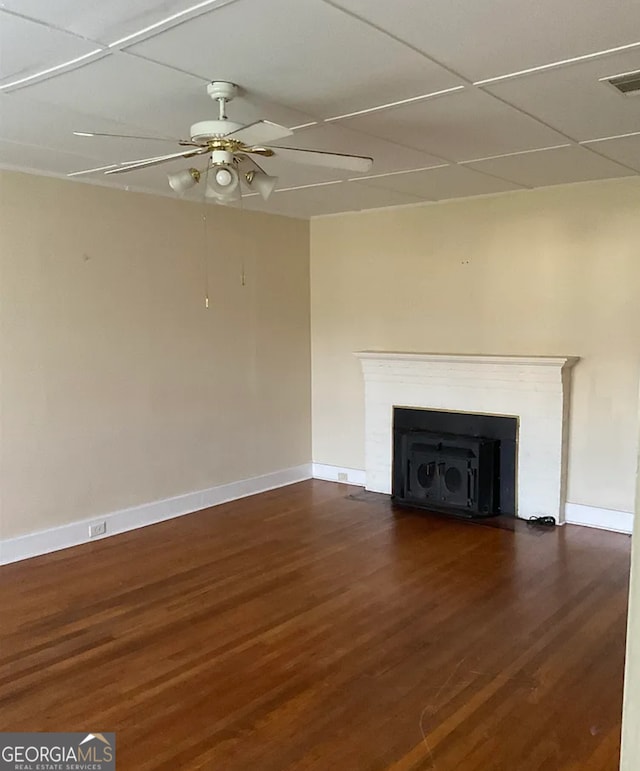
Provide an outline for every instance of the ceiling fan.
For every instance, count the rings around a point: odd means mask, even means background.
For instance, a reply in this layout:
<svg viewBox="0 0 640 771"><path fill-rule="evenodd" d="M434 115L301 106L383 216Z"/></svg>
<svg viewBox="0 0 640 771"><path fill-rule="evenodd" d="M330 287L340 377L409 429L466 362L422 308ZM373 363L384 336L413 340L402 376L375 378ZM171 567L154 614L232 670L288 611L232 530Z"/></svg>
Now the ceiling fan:
<svg viewBox="0 0 640 771"><path fill-rule="evenodd" d="M205 196L221 204L230 204L240 199L242 185L267 200L275 188L278 178L267 174L251 156L271 157L287 161L364 173L370 170L373 160L369 157L275 146L270 143L294 134L291 129L266 120L260 120L245 126L228 119L225 106L237 95L238 88L235 84L224 81L214 81L207 85L208 95L219 103L218 119L201 121L190 126L190 140L175 140L184 149L180 152L146 158L82 172L75 172L74 175L103 170L105 175L120 174L172 161L178 158L188 159L201 157L208 162L204 170L192 167L167 175L169 184L179 195L201 182L205 181ZM73 133L80 136L152 139L163 139L159 137L141 137L95 132L78 131Z"/></svg>

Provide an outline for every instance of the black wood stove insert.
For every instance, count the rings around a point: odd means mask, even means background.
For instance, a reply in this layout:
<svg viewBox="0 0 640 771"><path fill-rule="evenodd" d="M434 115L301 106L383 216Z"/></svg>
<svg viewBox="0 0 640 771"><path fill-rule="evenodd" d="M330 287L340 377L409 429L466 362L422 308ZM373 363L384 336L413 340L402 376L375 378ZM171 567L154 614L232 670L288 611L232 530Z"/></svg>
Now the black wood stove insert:
<svg viewBox="0 0 640 771"><path fill-rule="evenodd" d="M466 517L483 517L504 514L514 516L516 503L515 488L517 418L395 407L394 411L392 492L394 500L404 504Z"/></svg>

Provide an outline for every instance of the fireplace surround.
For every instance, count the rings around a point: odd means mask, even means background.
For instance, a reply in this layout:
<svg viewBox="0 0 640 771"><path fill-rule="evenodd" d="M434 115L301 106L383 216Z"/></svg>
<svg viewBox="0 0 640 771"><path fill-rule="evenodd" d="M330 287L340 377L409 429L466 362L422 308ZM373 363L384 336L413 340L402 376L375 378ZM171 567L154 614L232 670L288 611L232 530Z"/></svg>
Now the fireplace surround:
<svg viewBox="0 0 640 771"><path fill-rule="evenodd" d="M401 407L516 418L518 422L518 444L516 470L515 514L520 517L553 516L560 523L564 522L568 444L568 419L570 403L570 375L578 357L497 356L363 351L356 354L362 365L365 388L365 458L366 490L388 494L392 493L393 407Z"/></svg>

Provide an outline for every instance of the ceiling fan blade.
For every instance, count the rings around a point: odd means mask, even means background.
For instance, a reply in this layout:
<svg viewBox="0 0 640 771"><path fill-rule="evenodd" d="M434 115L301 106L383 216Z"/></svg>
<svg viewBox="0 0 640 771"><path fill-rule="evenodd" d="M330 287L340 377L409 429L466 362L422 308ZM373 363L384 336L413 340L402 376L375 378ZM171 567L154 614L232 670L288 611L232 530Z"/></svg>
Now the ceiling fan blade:
<svg viewBox="0 0 640 771"><path fill-rule="evenodd" d="M276 158L293 162L365 173L371 169L373 163L373 159L369 157L302 149L272 146L268 148L273 150Z"/></svg>
<svg viewBox="0 0 640 771"><path fill-rule="evenodd" d="M157 141L177 143L181 145L193 145L197 144L187 140L180 139L173 137L162 137L142 135L135 135L117 134L101 132L86 131L75 131L72 133L76 136L88 138L99 137L114 138L133 139Z"/></svg>
<svg viewBox="0 0 640 771"><path fill-rule="evenodd" d="M118 164L111 164L107 165L104 165L100 167L85 169L73 172L67 173L66 177L73 177L80 176L101 171L104 171L108 169L116 168Z"/></svg>
<svg viewBox="0 0 640 771"><path fill-rule="evenodd" d="M148 158L136 161L119 164L117 168L110 169L104 172L106 175L124 173L129 171L157 165L179 158L189 158L195 156L204 154L209 152L208 147L202 147L195 150L191 150L184 152Z"/></svg>
<svg viewBox="0 0 640 771"><path fill-rule="evenodd" d="M224 139L233 139L248 145L257 145L266 144L279 139L293 135L293 131L288 128L272 122L264 120L260 120L239 129L226 135Z"/></svg>

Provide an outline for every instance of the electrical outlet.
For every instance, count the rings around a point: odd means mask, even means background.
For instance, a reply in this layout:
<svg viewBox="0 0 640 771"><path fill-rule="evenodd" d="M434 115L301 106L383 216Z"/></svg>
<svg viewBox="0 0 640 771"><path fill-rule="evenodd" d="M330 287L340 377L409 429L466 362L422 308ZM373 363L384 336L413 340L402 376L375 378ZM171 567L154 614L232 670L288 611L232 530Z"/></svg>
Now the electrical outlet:
<svg viewBox="0 0 640 771"><path fill-rule="evenodd" d="M89 526L89 537L94 538L106 534L106 521L103 521Z"/></svg>
<svg viewBox="0 0 640 771"><path fill-rule="evenodd" d="M348 474L345 472L338 472L338 481L341 482L347 482L348 480Z"/></svg>

